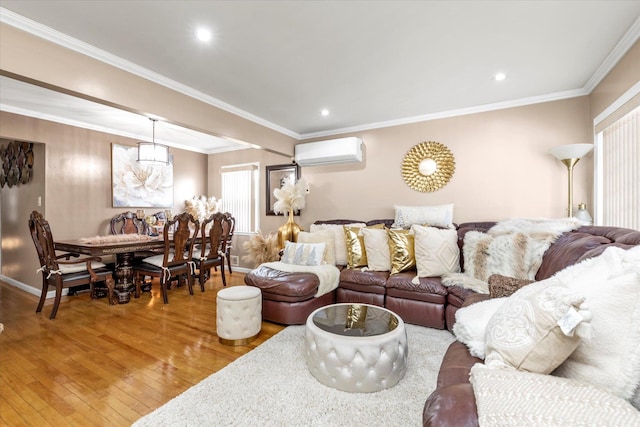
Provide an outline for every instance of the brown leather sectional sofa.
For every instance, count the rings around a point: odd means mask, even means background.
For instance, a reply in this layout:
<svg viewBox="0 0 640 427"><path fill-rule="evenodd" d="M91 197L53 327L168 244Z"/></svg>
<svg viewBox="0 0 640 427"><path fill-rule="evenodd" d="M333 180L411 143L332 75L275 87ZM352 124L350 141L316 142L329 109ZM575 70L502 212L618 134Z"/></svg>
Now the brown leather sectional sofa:
<svg viewBox="0 0 640 427"><path fill-rule="evenodd" d="M405 322L440 329L452 329L455 322L455 313L459 308L489 297L460 287L444 287L439 277L421 278L417 285L410 282L416 275L416 270L391 275L387 272L360 271L341 268L339 288L321 298L313 298L318 286L316 275L305 273L285 273L262 267L246 275L245 283L263 289L263 319L285 324L304 324L308 315L317 307L337 302L366 303L385 307L397 313ZM426 401L423 414L424 426L477 426L477 413L473 391L469 379L469 371L474 364L482 361L470 355L465 345L456 341L447 350L440 368L436 389ZM640 231L613 227L584 226L574 231L565 233L546 251L535 280L546 279L568 266L600 254L608 247L615 246L627 249L640 244ZM457 226L458 244L462 250L464 235L470 230L487 231L496 222L469 222ZM364 221L336 220L323 223L345 224ZM370 225L382 222L389 226L393 220L376 220L365 222ZM460 256L461 267L464 272L463 257Z"/></svg>

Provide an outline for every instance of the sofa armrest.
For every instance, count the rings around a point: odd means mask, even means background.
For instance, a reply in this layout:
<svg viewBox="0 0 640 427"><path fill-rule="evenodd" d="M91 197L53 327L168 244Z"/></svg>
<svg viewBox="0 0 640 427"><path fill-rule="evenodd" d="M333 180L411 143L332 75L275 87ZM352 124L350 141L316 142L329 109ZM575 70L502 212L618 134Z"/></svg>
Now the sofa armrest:
<svg viewBox="0 0 640 427"><path fill-rule="evenodd" d="M437 389L429 397L426 401L423 410L423 426L436 427L478 427L477 408L474 393L471 384L467 383L465 384L457 384Z"/></svg>
<svg viewBox="0 0 640 427"><path fill-rule="evenodd" d="M489 294L485 294L477 293L476 294L470 295L467 297L461 307L465 307L478 302L484 301L490 299L490 298Z"/></svg>

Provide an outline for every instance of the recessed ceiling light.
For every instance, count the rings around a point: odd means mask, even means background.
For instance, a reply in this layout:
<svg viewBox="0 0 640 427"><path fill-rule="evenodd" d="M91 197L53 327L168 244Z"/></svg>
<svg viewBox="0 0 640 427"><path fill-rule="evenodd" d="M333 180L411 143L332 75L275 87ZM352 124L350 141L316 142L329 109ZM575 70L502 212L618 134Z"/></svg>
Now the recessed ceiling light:
<svg viewBox="0 0 640 427"><path fill-rule="evenodd" d="M506 74L502 73L498 73L493 76L493 80L498 81L502 81L506 79Z"/></svg>
<svg viewBox="0 0 640 427"><path fill-rule="evenodd" d="M211 40L211 31L205 28L199 28L196 32L197 39L203 42L207 42Z"/></svg>
<svg viewBox="0 0 640 427"><path fill-rule="evenodd" d="M324 116L328 116L330 112L329 111L328 109L322 109L321 111L321 115Z"/></svg>

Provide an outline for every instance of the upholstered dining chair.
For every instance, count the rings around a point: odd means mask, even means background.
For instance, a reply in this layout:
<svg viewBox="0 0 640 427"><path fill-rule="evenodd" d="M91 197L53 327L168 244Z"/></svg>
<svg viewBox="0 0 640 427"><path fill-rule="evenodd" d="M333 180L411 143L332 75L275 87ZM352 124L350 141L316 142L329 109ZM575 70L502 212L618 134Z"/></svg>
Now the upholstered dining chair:
<svg viewBox="0 0 640 427"><path fill-rule="evenodd" d="M178 278L178 283L182 285L185 275L190 295L193 295L193 274L195 270L193 255L194 244L199 232L199 222L191 214L184 212L167 221L164 226L163 233L164 244L163 253L142 259L140 264L134 265L135 297L139 298L144 276L158 277L160 281L161 291L164 303L168 304L168 288L173 277Z"/></svg>
<svg viewBox="0 0 640 427"><path fill-rule="evenodd" d="M32 211L28 223L30 231L39 259L41 267L37 270L42 273L42 290L36 313L41 313L50 286L55 288L55 296L50 319L54 319L57 313L63 289L81 285L89 284L92 299L96 299L95 286L96 282L105 282L107 289L109 304L117 304L113 294L114 282L111 271L101 261L100 257L85 257L71 260L72 257L78 257L78 254L57 254L54 248L54 242L50 226L41 213L37 211Z"/></svg>
<svg viewBox="0 0 640 427"><path fill-rule="evenodd" d="M201 226L201 230L200 253L194 257L198 271L200 287L203 293L205 289L204 284L209 277L211 268L221 267L221 276L224 287L226 283L224 264L224 251L227 237L224 231L226 228L227 234L230 227L228 221L228 217L221 213L217 213L204 220Z"/></svg>

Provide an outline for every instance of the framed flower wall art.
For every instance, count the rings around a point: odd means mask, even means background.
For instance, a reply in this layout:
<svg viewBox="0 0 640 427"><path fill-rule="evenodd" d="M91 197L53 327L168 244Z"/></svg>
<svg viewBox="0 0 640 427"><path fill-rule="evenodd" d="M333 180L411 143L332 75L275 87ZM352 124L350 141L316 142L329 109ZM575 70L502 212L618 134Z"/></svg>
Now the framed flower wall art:
<svg viewBox="0 0 640 427"><path fill-rule="evenodd" d="M173 156L169 155L169 164L159 164L147 165L137 162L137 147L112 144L112 189L113 207L150 207L173 208Z"/></svg>

